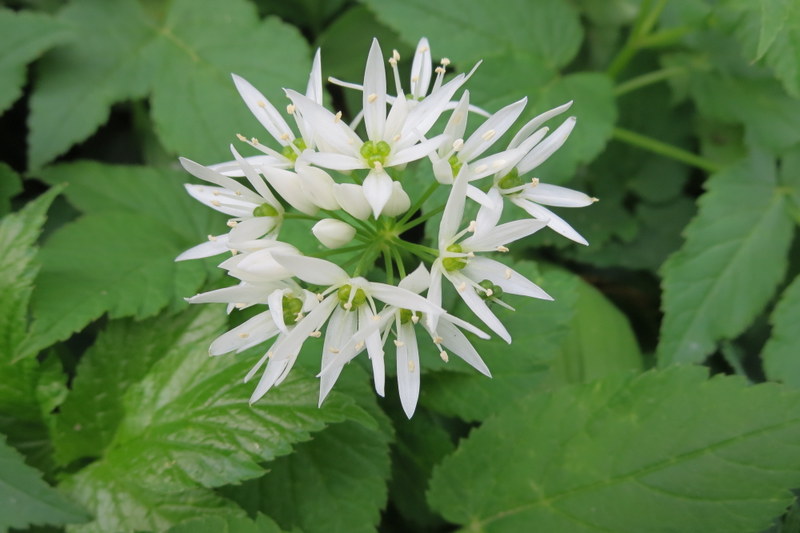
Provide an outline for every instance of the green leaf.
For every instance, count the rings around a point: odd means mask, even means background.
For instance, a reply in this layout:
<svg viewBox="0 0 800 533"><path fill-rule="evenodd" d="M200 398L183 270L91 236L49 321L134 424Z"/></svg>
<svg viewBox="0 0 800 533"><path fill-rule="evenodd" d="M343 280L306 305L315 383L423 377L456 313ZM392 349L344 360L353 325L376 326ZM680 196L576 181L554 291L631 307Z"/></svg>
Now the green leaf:
<svg viewBox="0 0 800 533"><path fill-rule="evenodd" d="M26 65L37 58L50 47L66 40L70 35L65 26L50 16L29 11L13 11L2 7L0 11L0 68L0 115L21 95L26 76Z"/></svg>
<svg viewBox="0 0 800 533"><path fill-rule="evenodd" d="M706 185L707 192L699 199L699 213L685 230L686 241L683 247L667 261L663 269L663 306L664 316L657 355L660 364L665 365L676 362L700 362L713 351L718 340L733 338L744 330L769 301L785 273L787 252L792 237L793 223L788 213L785 196L777 186L773 161L763 156L755 156L737 166L713 176Z"/></svg>
<svg viewBox="0 0 800 533"><path fill-rule="evenodd" d="M281 533L281 529L275 524L273 520L263 515L259 514L254 521L242 516L235 515L209 516L189 520L181 523L167 530L167 533Z"/></svg>
<svg viewBox="0 0 800 533"><path fill-rule="evenodd" d="M524 0L501 0L492 3L445 0L434 3L417 0L394 2L390 0L367 0L366 4L374 11L378 19L388 26L394 28L409 45L415 46L420 37L426 36L430 41L432 49L440 58L446 56L459 63L463 61L476 61L487 57L510 52L537 57L553 69L566 65L577 53L583 37L577 12L567 3L557 0L543 0L536 2L528 2Z"/></svg>
<svg viewBox="0 0 800 533"><path fill-rule="evenodd" d="M234 504L201 487L212 488L260 476L265 470L258 464L290 452L293 444L304 440L327 424L362 416L363 411L346 396L334 392L322 408L317 408L318 382L311 374L293 373L281 385L251 407L248 402L253 384L241 384L242 378L261 354L208 358L207 347L225 321L224 309L206 307L196 314L191 328L196 334L190 350L180 344L187 340L178 339L139 382L128 387L123 399L123 416L116 434L102 459L67 479L63 487L95 513L96 522L75 531L109 531L139 529L164 529L190 517L229 512ZM84 409L92 409L95 402L87 399ZM175 319L162 318L168 324Z"/></svg>
<svg viewBox="0 0 800 533"><path fill-rule="evenodd" d="M584 532L606 531L623 532L660 531L744 533L763 530L794 500L790 490L800 484L800 459L795 448L800 436L800 395L771 384L749 387L739 378L719 377L707 381L705 369L683 366L633 377L610 377L594 383L531 396L501 412L476 429L434 473L429 494L430 503L449 520L464 526L464 530L496 533L526 530Z"/></svg>
<svg viewBox="0 0 800 533"><path fill-rule="evenodd" d="M146 7L133 0L122 0L111 3L100 0L73 0L58 16L80 39L57 50L43 61L31 101L29 163L33 168L40 167L90 135L107 119L112 104L151 95L151 111L159 137L166 148L204 163L232 159L227 146L238 132L259 136L262 131L237 94L230 78L231 71L244 76L268 97L281 101L280 87L305 87L309 63L309 48L297 31L275 19L260 20L253 5L243 0L174 0L163 3L147 3Z"/></svg>
<svg viewBox="0 0 800 533"><path fill-rule="evenodd" d="M22 191L21 179L13 169L5 163L0 162L0 217L4 216L11 211L11 199Z"/></svg>
<svg viewBox="0 0 800 533"><path fill-rule="evenodd" d="M555 374L568 383L586 382L617 373L642 370L642 358L635 335L626 316L596 289L584 281L577 281L576 288L578 297L574 305L575 314L569 327L570 333L565 336L561 355L550 365Z"/></svg>
<svg viewBox="0 0 800 533"><path fill-rule="evenodd" d="M56 341L65 339L108 311L110 318L130 316L141 318L153 316L163 308L195 293L205 278L204 267L198 263L175 263L174 258L190 244L172 227L143 216L119 212L108 212L85 216L61 228L50 237L40 252L42 267L31 302L34 319L30 341L24 347L25 354L32 354Z"/></svg>
<svg viewBox="0 0 800 533"><path fill-rule="evenodd" d="M549 271L542 276L532 262L521 262L513 265L519 273L535 282L555 298L555 302L519 297L511 297L504 300L517 310L513 312L498 309L498 316L512 335L511 345L496 337L486 341L473 338L473 344L492 372L492 378L486 378L451 354L450 362L444 365L433 350L428 351L430 362L424 360L425 350L421 349L421 365L422 369L447 368L447 372L428 372L422 376L420 402L437 412L471 421L482 420L533 388L543 386L548 376L548 365L559 353L565 338L569 333L569 324L572 319L577 298L577 278L563 271Z"/></svg>
<svg viewBox="0 0 800 533"><path fill-rule="evenodd" d="M129 319L113 321L101 332L94 344L82 357L72 384L72 390L60 409L53 438L56 458L64 465L80 457L99 457L110 443L125 412L122 398L130 386L142 380L154 364L168 353L182 353L187 358L198 351L198 340L206 339L215 333L218 326L215 322L197 321L197 309L166 319L159 317L138 322ZM102 396L103 402L95 402ZM86 408L90 405L95 405L91 410Z"/></svg>
<svg viewBox="0 0 800 533"><path fill-rule="evenodd" d="M89 517L81 509L43 481L39 472L25 464L23 457L5 442L5 437L0 433L0 532L6 533L9 527L18 528L25 528L31 525L59 525L86 521Z"/></svg>
<svg viewBox="0 0 800 533"><path fill-rule="evenodd" d="M762 355L765 371L769 379L783 382L796 387L800 386L800 344L796 332L797 325L800 321L800 276L798 276L784 292L770 319L773 328L771 337L765 346Z"/></svg>

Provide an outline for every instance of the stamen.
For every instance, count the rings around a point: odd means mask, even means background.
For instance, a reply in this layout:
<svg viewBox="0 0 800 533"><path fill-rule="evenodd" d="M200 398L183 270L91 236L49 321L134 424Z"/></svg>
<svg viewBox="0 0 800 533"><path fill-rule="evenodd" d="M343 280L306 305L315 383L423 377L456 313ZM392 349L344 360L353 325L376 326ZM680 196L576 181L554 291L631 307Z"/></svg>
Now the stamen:
<svg viewBox="0 0 800 533"><path fill-rule="evenodd" d="M355 345L355 348L357 351L362 349L363 348L365 343L362 340Z"/></svg>
<svg viewBox="0 0 800 533"><path fill-rule="evenodd" d="M482 164L475 168L475 171L478 175L488 169L488 166L484 164Z"/></svg>
<svg viewBox="0 0 800 533"><path fill-rule="evenodd" d="M374 164L374 166L375 170L380 171L378 172L383 171L383 166L379 161L375 161Z"/></svg>
<svg viewBox="0 0 800 533"><path fill-rule="evenodd" d="M467 230L470 232L474 233L476 230L476 222L475 220L471 220L469 224Z"/></svg>
<svg viewBox="0 0 800 533"><path fill-rule="evenodd" d="M440 357L445 363L449 362L449 358L447 353L443 350L439 353Z"/></svg>
<svg viewBox="0 0 800 533"><path fill-rule="evenodd" d="M233 228L237 226L238 224L239 223L235 220L231 220L228 220L226 224L228 227Z"/></svg>
<svg viewBox="0 0 800 533"><path fill-rule="evenodd" d="M392 52L392 59L396 60L394 61L399 61L401 57L399 53L396 49L393 49Z"/></svg>
<svg viewBox="0 0 800 533"><path fill-rule="evenodd" d="M289 104L286 106L286 110L289 115L293 115L295 113L296 107L294 104Z"/></svg>
<svg viewBox="0 0 800 533"><path fill-rule="evenodd" d="M231 251L232 256L238 255L239 251L235 249L231 249L230 251Z"/></svg>
<svg viewBox="0 0 800 533"><path fill-rule="evenodd" d="M291 138L289 134L288 133L284 133L280 135L280 140L289 141Z"/></svg>
<svg viewBox="0 0 800 533"><path fill-rule="evenodd" d="M260 100L257 103L258 107L265 108L266 108L266 103L264 101Z"/></svg>
<svg viewBox="0 0 800 533"><path fill-rule="evenodd" d="M237 133L236 136L240 141L244 142L248 142L248 139L243 135L239 133Z"/></svg>
<svg viewBox="0 0 800 533"><path fill-rule="evenodd" d="M460 139L460 138L453 142L452 146L454 151L459 151L463 147L464 143L463 139Z"/></svg>
<svg viewBox="0 0 800 533"><path fill-rule="evenodd" d="M336 354L340 353L340 350L334 347L330 347L329 350L331 353Z"/></svg>
<svg viewBox="0 0 800 533"><path fill-rule="evenodd" d="M433 342L436 344L441 344L444 340L442 337L438 336L437 336L433 338Z"/></svg>
<svg viewBox="0 0 800 533"><path fill-rule="evenodd" d="M321 331L317 330L310 333L309 332L309 337L318 338L322 337L321 336Z"/></svg>
<svg viewBox="0 0 800 533"><path fill-rule="evenodd" d="M444 75L446 71L446 69L440 66L439 67L435 67L437 68L433 71L438 75Z"/></svg>
<svg viewBox="0 0 800 533"><path fill-rule="evenodd" d="M343 304L343 308L346 310L350 310L352 307L352 303L348 301Z"/></svg>
<svg viewBox="0 0 800 533"><path fill-rule="evenodd" d="M538 184L539 186L539 178L533 178L531 181L531 187L536 187Z"/></svg>
<svg viewBox="0 0 800 533"><path fill-rule="evenodd" d="M395 339L393 342L394 342L395 346L400 347L404 346L405 344L401 341Z"/></svg>
<svg viewBox="0 0 800 533"><path fill-rule="evenodd" d="M315 295L318 301L321 302L324 298L324 296L322 294L318 293Z"/></svg>
<svg viewBox="0 0 800 533"><path fill-rule="evenodd" d="M213 206L218 207L219 207L223 204L217 200L213 200L210 202Z"/></svg>
<svg viewBox="0 0 800 533"><path fill-rule="evenodd" d="M267 352L267 356L268 358L272 358L274 355L274 351L271 350Z"/></svg>
<svg viewBox="0 0 800 533"><path fill-rule="evenodd" d="M592 202L598 202L600 201L599 198L593 197L591 199Z"/></svg>
<svg viewBox="0 0 800 533"><path fill-rule="evenodd" d="M335 115L335 123L338 123L341 119L342 115L342 111L338 111Z"/></svg>
<svg viewBox="0 0 800 533"><path fill-rule="evenodd" d="M467 286L465 282L462 282L457 288L457 289L459 292L463 292L465 291Z"/></svg>
<svg viewBox="0 0 800 533"><path fill-rule="evenodd" d="M495 135L497 130L491 129L487 131L480 137L484 140L488 141L492 139Z"/></svg>
<svg viewBox="0 0 800 533"><path fill-rule="evenodd" d="M446 67L450 65L451 62L449 58L443 57L440 62L442 66Z"/></svg>
<svg viewBox="0 0 800 533"><path fill-rule="evenodd" d="M250 335L249 333L243 332L238 335L238 336L243 339L245 339L249 337Z"/></svg>
<svg viewBox="0 0 800 533"><path fill-rule="evenodd" d="M415 365L413 361L409 361L408 364L408 368L409 372L414 372L415 370Z"/></svg>
<svg viewBox="0 0 800 533"><path fill-rule="evenodd" d="M512 270L507 268L504 273L504 278L507 279L511 279L512 275Z"/></svg>
<svg viewBox="0 0 800 533"><path fill-rule="evenodd" d="M217 241L217 237L212 235L208 235L207 237L209 241L213 242Z"/></svg>
<svg viewBox="0 0 800 533"><path fill-rule="evenodd" d="M411 319L412 323L416 324L418 323L420 318L419 317L417 314L412 314Z"/></svg>
<svg viewBox="0 0 800 533"><path fill-rule="evenodd" d="M502 245L498 245L500 246L497 246L496 251L504 253L509 252L509 248L506 247Z"/></svg>
<svg viewBox="0 0 800 533"><path fill-rule="evenodd" d="M254 145L256 145L260 144L257 138L253 137L251 139L251 143Z"/></svg>
<svg viewBox="0 0 800 533"><path fill-rule="evenodd" d="M243 309L247 306L245 305L247 304L239 302L241 303L236 303L235 302L234 307L238 309Z"/></svg>
<svg viewBox="0 0 800 533"><path fill-rule="evenodd" d="M488 297L490 297L494 294L492 290L493 289L486 289L485 291L485 295Z"/></svg>
<svg viewBox="0 0 800 533"><path fill-rule="evenodd" d="M376 101L378 97L377 94L373 93L372 92L369 96L368 94L367 101L370 103L372 103Z"/></svg>

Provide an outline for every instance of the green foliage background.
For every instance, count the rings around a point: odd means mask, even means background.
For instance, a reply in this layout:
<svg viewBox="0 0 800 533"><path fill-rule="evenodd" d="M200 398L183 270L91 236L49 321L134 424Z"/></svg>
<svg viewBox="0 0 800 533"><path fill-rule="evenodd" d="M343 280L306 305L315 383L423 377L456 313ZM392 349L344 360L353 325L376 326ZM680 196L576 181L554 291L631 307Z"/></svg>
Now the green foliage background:
<svg viewBox="0 0 800 533"><path fill-rule="evenodd" d="M800 487L800 253L795 235L800 216L800 4L794 0L360 0L15 0L0 8L0 383L0 530L92 532L448 532L800 532L800 516L793 491ZM361 364L350 364L322 409L316 407L318 346L308 346L288 380L251 407L242 377L261 353L208 358L207 345L233 321L219 305L190 309L182 298L225 282L212 260L176 264L173 257L220 228L223 220L185 195L178 154L208 164L225 160L236 133L260 136L260 127L240 100L229 77L234 71L279 102L282 87L304 87L314 48L322 47L324 75L359 81L371 37L408 59L419 37L429 37L435 58L448 57L457 72L485 60L469 84L473 102L491 111L528 95L528 117L571 99L579 124L563 149L538 171L542 180L586 191L602 200L593 207L563 214L592 244L585 249L539 233L515 251L516 267L555 296L556 302L514 301L517 311L502 316L516 342L476 342L493 373L493 380L423 352L421 405L412 421L404 418L394 391L378 399ZM354 96L329 85L328 101L352 116Z"/></svg>

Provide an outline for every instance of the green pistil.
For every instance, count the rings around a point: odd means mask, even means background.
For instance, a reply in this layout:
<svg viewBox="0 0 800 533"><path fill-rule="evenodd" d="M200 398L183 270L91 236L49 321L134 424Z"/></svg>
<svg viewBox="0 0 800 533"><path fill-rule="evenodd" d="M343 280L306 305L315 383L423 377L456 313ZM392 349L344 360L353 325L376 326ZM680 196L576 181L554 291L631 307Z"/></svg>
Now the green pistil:
<svg viewBox="0 0 800 533"><path fill-rule="evenodd" d="M273 217L278 215L278 211L270 204L264 203L254 208L253 213L253 217L266 217L271 216Z"/></svg>
<svg viewBox="0 0 800 533"><path fill-rule="evenodd" d="M518 170L514 168L506 175L499 180L497 184L500 189L511 189L523 185L524 181L520 178Z"/></svg>
<svg viewBox="0 0 800 533"><path fill-rule="evenodd" d="M488 279L485 279L478 284L478 285L485 290L478 295L485 300L490 299L500 299L503 294L502 288L494 284ZM491 290L491 293L487 292Z"/></svg>
<svg viewBox="0 0 800 533"><path fill-rule="evenodd" d="M370 168L375 168L376 164L385 165L387 159L391 151L390 145L384 141L380 141L376 142L372 141L366 141L360 149L360 153L367 163Z"/></svg>
<svg viewBox="0 0 800 533"><path fill-rule="evenodd" d="M293 325L297 322L298 316L301 312L303 307L303 302L298 298L288 296L284 296L282 301L283 307L283 317L285 325Z"/></svg>
<svg viewBox="0 0 800 533"><path fill-rule="evenodd" d="M353 310L366 302L366 294L362 289L358 288L351 301L350 298L352 288L350 284L344 285L338 289L337 296L343 308L349 310ZM346 305L350 302L350 306Z"/></svg>
<svg viewBox="0 0 800 533"><path fill-rule="evenodd" d="M413 317L416 316L418 321L423 318L423 314L420 312L413 312L408 309L400 309L400 320L401 324L406 324L413 321Z"/></svg>
<svg viewBox="0 0 800 533"><path fill-rule="evenodd" d="M466 267L467 263L467 259L460 257L447 257L442 260L442 263L445 269L450 272L462 269ZM460 253L464 252L463 251L462 247L458 244L452 244L445 249L449 252Z"/></svg>
<svg viewBox="0 0 800 533"><path fill-rule="evenodd" d="M453 174L453 176L457 176L459 172L463 165L463 163L458 159L457 155L453 154L448 160L449 165L450 164Z"/></svg>
<svg viewBox="0 0 800 533"><path fill-rule="evenodd" d="M293 162L298 158L298 153L302 153L307 147L305 141L301 138L297 138L291 143L297 148L297 152L289 145L283 147L282 154L284 156Z"/></svg>

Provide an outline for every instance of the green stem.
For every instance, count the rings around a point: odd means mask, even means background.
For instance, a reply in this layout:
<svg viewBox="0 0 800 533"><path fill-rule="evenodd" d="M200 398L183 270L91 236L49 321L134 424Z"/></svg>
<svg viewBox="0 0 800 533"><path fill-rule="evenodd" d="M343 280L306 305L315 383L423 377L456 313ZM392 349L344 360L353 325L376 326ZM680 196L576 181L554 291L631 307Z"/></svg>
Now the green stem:
<svg viewBox="0 0 800 533"><path fill-rule="evenodd" d="M427 221L427 220L440 213L444 210L445 206L442 205L402 226L397 230L399 234L401 234L412 228L413 228Z"/></svg>
<svg viewBox="0 0 800 533"><path fill-rule="evenodd" d="M391 249L394 256L398 268L398 272L401 280L406 277L406 273L405 268L402 257L398 248L393 246Z"/></svg>
<svg viewBox="0 0 800 533"><path fill-rule="evenodd" d="M685 150L649 137L627 130L620 128L614 128L612 136L616 139L626 143L663 156L671 158L701 169L711 173L715 173L721 170L722 166L710 160Z"/></svg>
<svg viewBox="0 0 800 533"><path fill-rule="evenodd" d="M657 0L655 5L651 10L652 0L644 0L627 40L617 55L612 61L607 70L607 74L612 78L617 76L628 64L642 46L641 42L651 30L657 21L668 0Z"/></svg>
<svg viewBox="0 0 800 533"><path fill-rule="evenodd" d="M638 76L617 85L614 90L614 95L618 97L629 92L666 80L672 77L686 72L685 68L677 67L669 67Z"/></svg>
<svg viewBox="0 0 800 533"><path fill-rule="evenodd" d="M345 212L346 211L338 212L326 210L321 210L321 212L325 213L328 217L333 218L350 225L361 229L369 235L375 235L375 230L363 221L354 217ZM343 217L342 213L347 214L347 218Z"/></svg>
<svg viewBox="0 0 800 533"><path fill-rule="evenodd" d="M437 190L440 185L438 181L434 181L423 194L415 203L398 222L397 225L401 226L407 222L421 207L428 198Z"/></svg>
<svg viewBox="0 0 800 533"><path fill-rule="evenodd" d="M396 244L408 250L419 258L430 260L431 258L435 259L439 256L438 250L422 245L405 241L397 240Z"/></svg>
<svg viewBox="0 0 800 533"><path fill-rule="evenodd" d="M321 220L319 217L308 215L301 213L284 213L283 218L286 219L293 219L310 220L317 221Z"/></svg>
<svg viewBox="0 0 800 533"><path fill-rule="evenodd" d="M366 248L369 244L361 244L347 247L328 250L323 250L312 255L318 258L322 258L343 253L346 253Z"/></svg>
<svg viewBox="0 0 800 533"><path fill-rule="evenodd" d="M390 254L390 250L386 247L382 248L382 253L386 270L387 276L387 283L393 286L394 282L394 271L392 259Z"/></svg>

